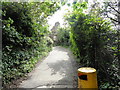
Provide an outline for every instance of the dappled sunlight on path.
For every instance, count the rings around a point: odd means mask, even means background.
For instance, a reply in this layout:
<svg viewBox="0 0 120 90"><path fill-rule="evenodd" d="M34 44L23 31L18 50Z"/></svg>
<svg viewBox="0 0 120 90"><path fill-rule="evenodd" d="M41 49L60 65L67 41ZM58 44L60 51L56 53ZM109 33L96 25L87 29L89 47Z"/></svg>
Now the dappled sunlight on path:
<svg viewBox="0 0 120 90"><path fill-rule="evenodd" d="M58 47L54 47L52 51L49 54L42 62L38 64L36 68L29 74L29 76L28 80L23 81L20 86L20 87L25 88L39 88L43 87L52 88L50 87L59 88L73 88L77 86L77 69L75 61L73 58L73 57L70 51L67 49L57 46Z"/></svg>

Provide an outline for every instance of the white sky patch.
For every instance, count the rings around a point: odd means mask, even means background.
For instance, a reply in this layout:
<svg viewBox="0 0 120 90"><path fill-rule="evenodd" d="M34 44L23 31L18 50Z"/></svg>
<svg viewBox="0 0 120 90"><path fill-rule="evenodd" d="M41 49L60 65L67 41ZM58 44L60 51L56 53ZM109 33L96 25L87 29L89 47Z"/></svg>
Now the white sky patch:
<svg viewBox="0 0 120 90"><path fill-rule="evenodd" d="M67 11L73 9L71 7L67 5L67 2L65 5L61 7L61 9L55 12L56 13L52 15L54 16L49 17L48 22L49 26L49 30L51 30L53 26L54 26L56 22L59 22L60 23L60 27L63 27L63 25L65 21L64 20L64 16L67 12ZM69 0L68 3L72 4L73 0ZM67 10L67 9L68 9L69 10Z"/></svg>
<svg viewBox="0 0 120 90"><path fill-rule="evenodd" d="M54 26L56 22L59 22L60 23L60 27L63 27L63 25L65 21L64 20L64 15L68 12L66 11L71 10L72 10L71 6L69 6L66 4L70 3L68 4L73 5L71 4L75 1L81 2L79 1L87 1L85 0L68 0L68 2L63 6L61 6L61 9L57 11L51 16L49 17L48 22L49 26L49 30L51 30L53 26ZM94 4L96 2L94 1L100 2L101 6L102 4L102 2L109 1L111 0L88 0L88 8L92 5L90 4ZM86 11L85 11L86 13L88 12ZM68 9L68 10L67 10L67 9Z"/></svg>
<svg viewBox="0 0 120 90"><path fill-rule="evenodd" d="M51 16L49 17L48 22L49 26L49 30L51 30L53 26L54 26L56 22L59 22L60 23L60 27L63 27L63 25L65 21L64 20L64 16L67 12L69 9L71 11L72 10L71 6L68 6L67 4L69 3L71 5L73 5L71 4L75 1L79 1L77 2L82 1L80 0L68 0L66 4L63 6L61 6L61 9L57 11ZM89 4L91 4L95 2L92 0L88 0ZM82 0L83 1L85 0ZM67 9L68 9L68 10L67 11Z"/></svg>

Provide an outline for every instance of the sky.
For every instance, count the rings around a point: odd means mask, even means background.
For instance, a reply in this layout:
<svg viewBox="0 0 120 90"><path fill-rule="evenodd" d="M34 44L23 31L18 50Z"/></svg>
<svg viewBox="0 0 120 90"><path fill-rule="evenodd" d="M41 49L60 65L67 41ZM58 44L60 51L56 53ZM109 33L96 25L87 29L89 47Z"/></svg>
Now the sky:
<svg viewBox="0 0 120 90"><path fill-rule="evenodd" d="M55 12L55 15L54 13L51 17L50 16L48 20L49 28L50 31L55 24L55 22L59 22L61 27L63 27L64 22L64 18L63 18L65 14L66 12L67 14L67 9L70 10L71 10L73 9L66 4L68 3L72 4L73 1L79 1L77 2L82 1L86 1L84 0L68 0L68 1L65 5L61 7L61 9ZM90 0L88 0L89 6L88 7L95 2L94 1L94 0ZM95 1L97 1L101 3L101 2L108 1L113 1L111 0L95 0Z"/></svg>
<svg viewBox="0 0 120 90"><path fill-rule="evenodd" d="M55 15L54 13L51 17L50 16L48 20L49 28L50 31L55 24L55 22L59 22L61 27L63 27L64 22L64 18L63 18L65 14L66 12L67 14L67 9L70 10L72 10L72 8L66 4L68 3L72 4L73 2L74 1L78 1L78 2L82 0L69 0L68 1L65 5L61 7L61 9L55 12ZM94 3L93 0L89 0L87 1L91 4ZM101 1L103 0L98 0ZM84 1L85 0L83 0L83 1Z"/></svg>
<svg viewBox="0 0 120 90"><path fill-rule="evenodd" d="M67 11L73 9L66 4L65 5L61 7L62 8L54 13L56 14L53 14L50 18L49 20L48 18L48 23L50 27L49 26L49 30L52 29L52 28L55 24L55 22L59 22L61 27L63 27L64 21L64 17L63 19L64 15L68 12ZM69 0L68 3L72 3L73 1L74 0ZM67 10L67 9L68 9L69 10Z"/></svg>

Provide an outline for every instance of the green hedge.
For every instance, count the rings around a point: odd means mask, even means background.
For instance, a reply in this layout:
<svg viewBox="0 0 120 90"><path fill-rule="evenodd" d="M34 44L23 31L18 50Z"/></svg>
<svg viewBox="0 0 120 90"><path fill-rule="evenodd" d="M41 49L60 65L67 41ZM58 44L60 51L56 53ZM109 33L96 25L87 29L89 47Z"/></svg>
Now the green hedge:
<svg viewBox="0 0 120 90"><path fill-rule="evenodd" d="M70 37L69 35L70 31L70 28L66 27L64 28L59 28L57 32L57 35L56 38L57 36L56 45L66 46L69 46L70 44L70 39L69 41Z"/></svg>
<svg viewBox="0 0 120 90"><path fill-rule="evenodd" d="M71 47L72 50L74 54L78 59L79 60L78 63L80 63L81 67L95 67L93 68L97 69L98 75L99 88L116 88L120 86L119 68L118 60L117 60L114 50L115 52L115 47L113 47L114 42L116 37L114 38L112 37L116 34L115 30L112 30L110 22L94 15L86 14L82 12L85 7L86 9L86 4L84 3L77 3L73 5L73 12L67 15L67 20L68 20L71 27L70 35Z"/></svg>
<svg viewBox="0 0 120 90"><path fill-rule="evenodd" d="M52 43L49 37L48 25L46 23L47 19L46 21L47 16L52 15L53 12L57 10L58 6L56 3L43 2L37 3L28 3L6 2L2 2L2 44L2 54L2 78L3 86L12 82L12 81L17 79L23 76L27 73L31 71L39 59L46 55L51 50L52 44Z"/></svg>

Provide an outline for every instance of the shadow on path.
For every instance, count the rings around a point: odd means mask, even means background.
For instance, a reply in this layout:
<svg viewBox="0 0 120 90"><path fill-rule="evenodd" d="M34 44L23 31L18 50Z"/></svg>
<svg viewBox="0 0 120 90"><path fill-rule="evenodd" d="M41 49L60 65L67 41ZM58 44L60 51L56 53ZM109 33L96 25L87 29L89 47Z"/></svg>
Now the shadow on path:
<svg viewBox="0 0 120 90"><path fill-rule="evenodd" d="M54 47L52 51L49 54L43 61L43 62L38 65L35 69L35 70L30 73L29 76L30 78L27 80L23 81L20 85L20 87L25 88L40 88L44 87L49 88L53 87L56 88L76 88L77 86L77 68L76 64L77 65L74 59L72 53L69 51L70 50L59 46L56 47Z"/></svg>

